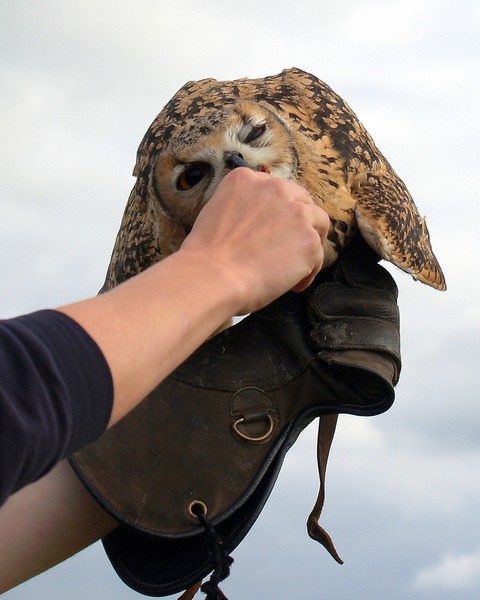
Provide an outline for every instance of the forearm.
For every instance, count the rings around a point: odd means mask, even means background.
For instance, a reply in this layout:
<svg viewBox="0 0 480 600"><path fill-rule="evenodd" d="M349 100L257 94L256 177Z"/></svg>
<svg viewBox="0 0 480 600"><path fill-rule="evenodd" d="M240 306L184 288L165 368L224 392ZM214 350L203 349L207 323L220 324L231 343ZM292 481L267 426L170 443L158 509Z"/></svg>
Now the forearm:
<svg viewBox="0 0 480 600"><path fill-rule="evenodd" d="M67 462L63 461L42 479L24 488L9 498L0 511L0 594L42 572L68 558L105 535L117 526L117 522L107 514L86 490L71 469Z"/></svg>
<svg viewBox="0 0 480 600"><path fill-rule="evenodd" d="M202 343L237 311L239 300L239 294L232 277L200 255L180 251L136 277L105 294L88 300L63 307L59 309L78 322L99 345L111 369L114 385L114 402L110 424L116 422L144 398L166 376L180 364Z"/></svg>

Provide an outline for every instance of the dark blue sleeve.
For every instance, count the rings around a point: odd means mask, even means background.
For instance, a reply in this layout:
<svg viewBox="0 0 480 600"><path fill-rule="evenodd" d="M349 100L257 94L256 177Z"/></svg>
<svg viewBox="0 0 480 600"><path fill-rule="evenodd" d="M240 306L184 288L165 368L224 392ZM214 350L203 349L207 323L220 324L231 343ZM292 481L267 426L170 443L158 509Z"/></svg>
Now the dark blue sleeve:
<svg viewBox="0 0 480 600"><path fill-rule="evenodd" d="M99 437L106 427L111 414L113 399L113 384L108 364L94 340L72 319L58 311L45 310L12 319L0 321L0 505L10 494L45 474L59 461Z"/></svg>

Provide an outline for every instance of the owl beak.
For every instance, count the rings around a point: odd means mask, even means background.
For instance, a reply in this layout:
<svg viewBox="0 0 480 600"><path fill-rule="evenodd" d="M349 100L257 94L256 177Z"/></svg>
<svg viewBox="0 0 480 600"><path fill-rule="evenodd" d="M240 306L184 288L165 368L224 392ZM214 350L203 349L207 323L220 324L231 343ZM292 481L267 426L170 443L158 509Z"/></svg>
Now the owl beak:
<svg viewBox="0 0 480 600"><path fill-rule="evenodd" d="M251 168L251 166L246 162L241 153L235 152L224 152L224 163L226 167L230 170L240 167L244 167Z"/></svg>

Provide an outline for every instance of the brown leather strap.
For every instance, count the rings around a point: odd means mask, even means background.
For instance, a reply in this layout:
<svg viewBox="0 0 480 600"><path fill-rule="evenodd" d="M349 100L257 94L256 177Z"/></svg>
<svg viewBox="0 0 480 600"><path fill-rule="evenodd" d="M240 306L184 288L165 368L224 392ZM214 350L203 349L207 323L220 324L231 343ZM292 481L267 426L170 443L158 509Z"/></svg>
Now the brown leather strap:
<svg viewBox="0 0 480 600"><path fill-rule="evenodd" d="M325 493L325 484L326 470L328 458L335 431L338 418L338 414L322 415L319 419L319 423L317 445L317 459L320 483L317 499L307 521L307 530L310 537L323 545L331 555L338 563L343 564L342 560L339 556L329 535L318 523L324 505Z"/></svg>

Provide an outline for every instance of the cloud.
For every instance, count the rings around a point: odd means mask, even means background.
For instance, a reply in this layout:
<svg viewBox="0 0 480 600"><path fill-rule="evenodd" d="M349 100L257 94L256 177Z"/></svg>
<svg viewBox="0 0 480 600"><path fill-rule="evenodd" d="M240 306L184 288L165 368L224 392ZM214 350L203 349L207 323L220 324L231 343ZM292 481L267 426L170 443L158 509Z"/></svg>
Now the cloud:
<svg viewBox="0 0 480 600"><path fill-rule="evenodd" d="M345 23L345 33L350 42L359 44L370 52L373 48L372 41L373 34L376 43L383 48L383 51L393 48L403 47L407 44L412 44L421 40L429 29L432 6L432 2L417 2L413 0L408 0L400 5L395 3L378 0L371 1L353 5L346 16ZM395 23L394 27L385 27L385 23Z"/></svg>
<svg viewBox="0 0 480 600"><path fill-rule="evenodd" d="M419 570L412 585L413 591L456 591L480 589L480 548L469 553L457 554L449 553L443 556L437 564L423 568Z"/></svg>

